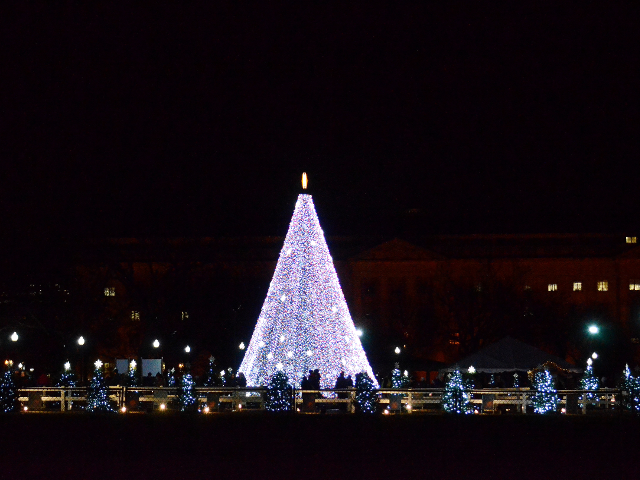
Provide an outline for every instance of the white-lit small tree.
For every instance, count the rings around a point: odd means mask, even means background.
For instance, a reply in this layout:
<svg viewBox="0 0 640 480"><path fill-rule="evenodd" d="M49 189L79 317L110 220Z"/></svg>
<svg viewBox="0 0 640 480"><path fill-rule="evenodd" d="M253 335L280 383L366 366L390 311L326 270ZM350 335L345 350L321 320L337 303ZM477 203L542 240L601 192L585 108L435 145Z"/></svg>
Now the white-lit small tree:
<svg viewBox="0 0 640 480"><path fill-rule="evenodd" d="M533 386L535 392L532 397L532 401L534 408L534 412L538 414L545 414L557 411L558 396L555 387L555 383L548 369L545 368L544 371L535 372Z"/></svg>
<svg viewBox="0 0 640 480"><path fill-rule="evenodd" d="M469 381L464 379L459 369L456 369L450 376L445 386L441 402L444 409L447 413L464 414L468 414L472 412L470 401L471 396L470 393L472 386Z"/></svg>

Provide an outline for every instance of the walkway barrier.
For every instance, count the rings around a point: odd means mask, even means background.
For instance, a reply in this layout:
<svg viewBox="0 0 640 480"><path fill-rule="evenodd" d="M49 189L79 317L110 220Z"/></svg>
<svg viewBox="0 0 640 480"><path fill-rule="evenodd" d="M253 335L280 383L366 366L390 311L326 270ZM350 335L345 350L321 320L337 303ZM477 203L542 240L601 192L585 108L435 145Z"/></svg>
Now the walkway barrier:
<svg viewBox="0 0 640 480"><path fill-rule="evenodd" d="M178 389L174 387L136 387L110 386L109 397L114 410L131 413L179 410ZM33 387L17 389L22 412L64 412L83 411L86 405L86 387L67 388L63 387ZM208 412L235 412L265 409L265 388L197 387L194 391L201 409ZM475 413L491 414L512 413L524 414L533 412L532 398L536 391L527 388L498 388L494 389L474 389L470 391L470 401ZM379 409L391 414L434 413L441 412L443 389L417 389L381 389L377 391ZM573 390L558 390L558 412L572 414L604 413L621 410L621 404L625 393L618 389L601 389L593 391ZM356 411L356 390L348 389L294 390L295 412L305 413L352 413Z"/></svg>

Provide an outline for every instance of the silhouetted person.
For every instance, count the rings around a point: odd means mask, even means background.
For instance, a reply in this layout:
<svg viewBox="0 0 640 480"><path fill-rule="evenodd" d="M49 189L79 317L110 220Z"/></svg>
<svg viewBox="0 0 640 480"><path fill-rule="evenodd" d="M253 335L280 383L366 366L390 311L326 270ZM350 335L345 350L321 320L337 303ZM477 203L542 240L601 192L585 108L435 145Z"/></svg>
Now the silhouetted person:
<svg viewBox="0 0 640 480"><path fill-rule="evenodd" d="M320 376L319 369L315 369L313 372L313 378L312 380L314 389L319 390L320 388Z"/></svg>
<svg viewBox="0 0 640 480"><path fill-rule="evenodd" d="M155 377L155 386L158 387L162 387L165 385L164 378L160 372L158 372Z"/></svg>
<svg viewBox="0 0 640 480"><path fill-rule="evenodd" d="M243 373L241 372L239 372L236 378L237 384L238 387L242 387L242 388L246 387L246 379Z"/></svg>
<svg viewBox="0 0 640 480"><path fill-rule="evenodd" d="M303 376L302 380L301 381L301 389L304 390L311 390L312 388L311 382L309 380L307 376Z"/></svg>

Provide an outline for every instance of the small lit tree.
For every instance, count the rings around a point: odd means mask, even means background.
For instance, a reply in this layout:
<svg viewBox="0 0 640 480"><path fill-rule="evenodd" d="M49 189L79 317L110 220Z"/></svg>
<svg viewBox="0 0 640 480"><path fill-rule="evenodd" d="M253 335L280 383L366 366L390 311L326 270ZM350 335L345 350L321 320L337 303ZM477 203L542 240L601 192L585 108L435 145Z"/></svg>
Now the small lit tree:
<svg viewBox="0 0 640 480"><path fill-rule="evenodd" d="M472 386L469 381L464 379L459 369L457 367L447 381L441 400L443 408L447 413L464 414L472 413L472 408L470 402L471 397L470 392Z"/></svg>
<svg viewBox="0 0 640 480"><path fill-rule="evenodd" d="M197 400L194 394L195 381L193 379L190 373L187 372L182 376L178 393L178 397L180 408L182 412L195 412L197 409Z"/></svg>
<svg viewBox="0 0 640 480"><path fill-rule="evenodd" d="M205 376L204 383L203 383L205 387L214 387L218 385L219 373L215 371L215 359L212 355L209 358L208 368Z"/></svg>
<svg viewBox="0 0 640 480"><path fill-rule="evenodd" d="M537 371L534 376L533 387L535 391L532 397L532 401L534 408L534 412L538 414L544 414L556 411L558 400L558 396L555 387L554 381L549 371L545 367L544 371Z"/></svg>
<svg viewBox="0 0 640 480"><path fill-rule="evenodd" d="M392 388L397 389L407 388L409 385L409 378L407 374L404 374L400 371L398 362L397 364L396 362L394 370L392 370L392 378L391 376L392 384Z"/></svg>
<svg viewBox="0 0 640 480"><path fill-rule="evenodd" d="M76 382L75 375L72 371L70 362L66 362L64 365L64 369L61 375L59 380L56 385L58 387L66 387L73 388L76 386Z"/></svg>
<svg viewBox="0 0 640 480"><path fill-rule="evenodd" d="M293 390L289 382L287 375L282 371L278 371L272 376L266 391L265 406L266 410L276 412L290 411L293 407Z"/></svg>
<svg viewBox="0 0 640 480"><path fill-rule="evenodd" d="M133 387L138 386L138 385L137 365L135 360L131 360L129 364L129 366L127 378L127 386L129 387Z"/></svg>
<svg viewBox="0 0 640 480"><path fill-rule="evenodd" d="M593 374L592 360L588 359L586 368L580 381L580 389L588 391L598 390L599 386L599 382L597 377ZM592 400L596 395L591 392L585 394L586 399Z"/></svg>
<svg viewBox="0 0 640 480"><path fill-rule="evenodd" d="M636 413L640 413L640 379L632 376L628 364L625 368L620 386L622 391L622 405L626 408Z"/></svg>
<svg viewBox="0 0 640 480"><path fill-rule="evenodd" d="M167 384L168 387L174 387L176 386L175 373L175 368L172 368L172 369L168 371L168 375Z"/></svg>
<svg viewBox="0 0 640 480"><path fill-rule="evenodd" d="M376 412L377 406L377 396L375 386L372 380L369 376L367 372L363 372L356 374L356 380L355 384L356 392L356 407L358 412L368 414L372 414Z"/></svg>
<svg viewBox="0 0 640 480"><path fill-rule="evenodd" d="M108 388L102 372L103 363L98 359L95 364L94 374L90 384L87 389L87 411L92 412L113 412L109 402Z"/></svg>
<svg viewBox="0 0 640 480"><path fill-rule="evenodd" d="M11 370L7 370L0 379L0 413L8 413L18 411L18 398L17 389L14 382Z"/></svg>

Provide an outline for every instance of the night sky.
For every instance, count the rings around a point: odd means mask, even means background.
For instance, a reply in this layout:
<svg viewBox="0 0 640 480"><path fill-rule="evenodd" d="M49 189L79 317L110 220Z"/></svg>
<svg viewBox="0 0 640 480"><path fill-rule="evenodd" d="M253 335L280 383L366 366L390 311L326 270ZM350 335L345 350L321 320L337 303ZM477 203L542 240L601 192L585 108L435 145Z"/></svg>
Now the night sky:
<svg viewBox="0 0 640 480"><path fill-rule="evenodd" d="M570 3L565 7L552 5L483 7L352 7L248 9L202 6L101 8L28 6L3 15L0 119L2 171L0 182L0 235L13 246L65 237L285 235L300 184L301 171L306 171L326 235L402 235L450 233L639 232L638 185L640 78L637 11Z"/></svg>

